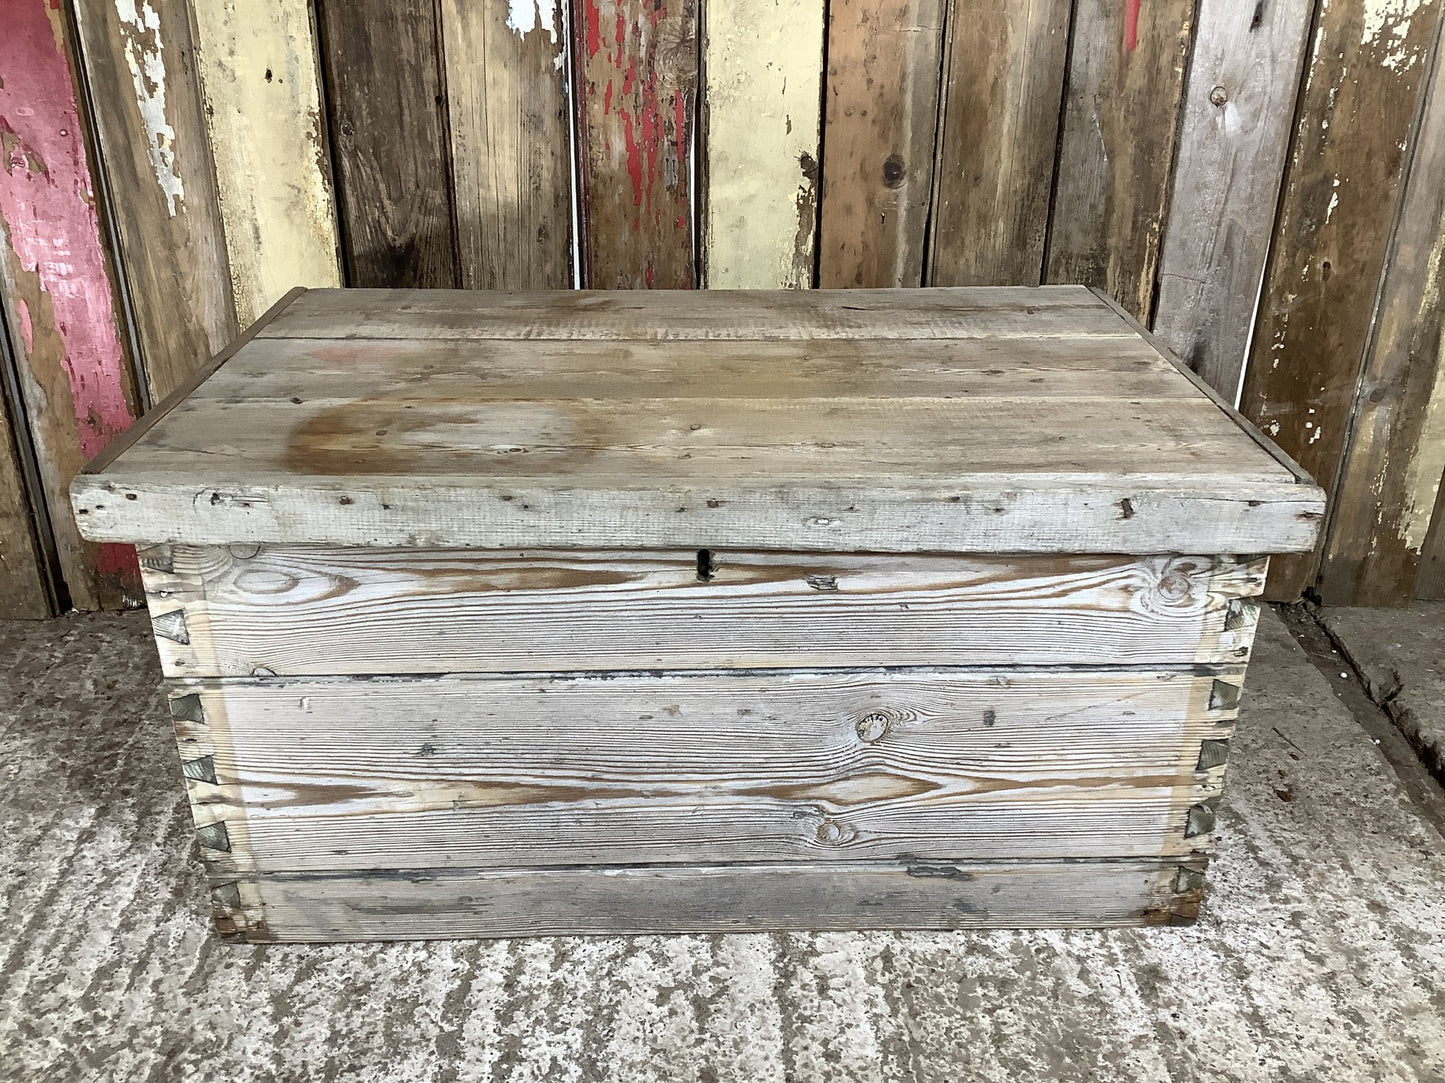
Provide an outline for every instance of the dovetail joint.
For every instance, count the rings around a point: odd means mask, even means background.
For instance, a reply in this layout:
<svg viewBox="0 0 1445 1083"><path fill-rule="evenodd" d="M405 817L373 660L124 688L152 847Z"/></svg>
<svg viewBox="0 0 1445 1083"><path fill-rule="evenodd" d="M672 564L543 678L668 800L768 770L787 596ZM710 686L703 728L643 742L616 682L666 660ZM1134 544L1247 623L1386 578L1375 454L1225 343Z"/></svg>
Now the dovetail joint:
<svg viewBox="0 0 1445 1083"><path fill-rule="evenodd" d="M171 713L174 719L203 725L207 723L200 694L195 692L172 698L169 703Z"/></svg>
<svg viewBox="0 0 1445 1083"><path fill-rule="evenodd" d="M152 622L155 634L183 645L190 645L190 640L184 610L178 609L167 613L154 616Z"/></svg>
<svg viewBox="0 0 1445 1083"><path fill-rule="evenodd" d="M197 828L197 836L202 846L206 848L219 851L230 852L231 848L228 831L224 822L217 822Z"/></svg>
<svg viewBox="0 0 1445 1083"><path fill-rule="evenodd" d="M214 757L209 755L182 763L183 775L188 779L205 782L214 785L218 784L217 778L214 767Z"/></svg>

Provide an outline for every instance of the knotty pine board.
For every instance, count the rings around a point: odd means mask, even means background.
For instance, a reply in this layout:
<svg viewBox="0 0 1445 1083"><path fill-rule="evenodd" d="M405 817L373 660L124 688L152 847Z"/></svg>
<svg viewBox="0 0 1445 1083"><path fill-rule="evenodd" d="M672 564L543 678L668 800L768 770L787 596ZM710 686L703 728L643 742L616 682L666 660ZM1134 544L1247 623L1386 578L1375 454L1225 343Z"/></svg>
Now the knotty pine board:
<svg viewBox="0 0 1445 1083"><path fill-rule="evenodd" d="M810 673L390 678L285 678L173 681L169 689L183 766L204 856L212 874L488 866L932 859L1015 859L1182 856L1208 848L1243 671L1048 670L1006 669Z"/></svg>
<svg viewBox="0 0 1445 1083"><path fill-rule="evenodd" d="M1190 923L1198 913L1206 861L1181 860L1052 861L987 862L964 860L879 863L585 868L441 869L395 873L301 874L213 878L212 899L219 930L252 942L320 942L425 938L836 930L1134 926Z"/></svg>
<svg viewBox="0 0 1445 1083"><path fill-rule="evenodd" d="M582 286L607 289L689 289L697 284L693 232L691 153L695 127L698 57L696 0L575 0L573 57L576 67L577 162L583 229L581 244Z"/></svg>
<svg viewBox="0 0 1445 1083"><path fill-rule="evenodd" d="M953 0L949 10L937 171L934 180L929 285L1032 285L1041 280L1068 48L1071 0L1000 4L992 0Z"/></svg>
<svg viewBox="0 0 1445 1083"><path fill-rule="evenodd" d="M110 261L96 209L97 200L68 47L68 12L44 0L0 0L0 154L0 298L19 385L18 410L24 413L38 468L40 492L49 513L61 574L73 605L82 610L121 606L141 598L134 553L129 546L88 543L79 532L68 501L67 487L86 462L129 427L141 409L135 373L120 328Z"/></svg>
<svg viewBox="0 0 1445 1083"><path fill-rule="evenodd" d="M462 286L469 289L536 289L569 287L572 276L572 180L570 107L565 66L570 0L441 0L441 10Z"/></svg>

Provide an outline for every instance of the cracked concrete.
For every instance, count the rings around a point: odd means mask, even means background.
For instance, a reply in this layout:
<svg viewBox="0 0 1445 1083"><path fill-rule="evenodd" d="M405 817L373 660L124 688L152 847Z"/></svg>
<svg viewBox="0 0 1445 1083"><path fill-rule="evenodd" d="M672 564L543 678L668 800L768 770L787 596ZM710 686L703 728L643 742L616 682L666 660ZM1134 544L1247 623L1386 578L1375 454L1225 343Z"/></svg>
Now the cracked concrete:
<svg viewBox="0 0 1445 1083"><path fill-rule="evenodd" d="M1386 711L1413 745L1421 759L1436 777L1445 780L1445 602L1414 602L1405 608L1324 608L1317 614L1332 638L1354 666L1374 702Z"/></svg>
<svg viewBox="0 0 1445 1083"><path fill-rule="evenodd" d="M1409 801L1394 770L1274 616L1265 614L1236 739L1204 914L1194 927L1109 931L811 934L525 940L326 946L239 946L215 940L144 616L132 613L0 626L0 779L0 1078L8 1082L118 1080L589 1081L913 1081L1257 1081L1261 1083L1445 1080L1445 842Z"/></svg>

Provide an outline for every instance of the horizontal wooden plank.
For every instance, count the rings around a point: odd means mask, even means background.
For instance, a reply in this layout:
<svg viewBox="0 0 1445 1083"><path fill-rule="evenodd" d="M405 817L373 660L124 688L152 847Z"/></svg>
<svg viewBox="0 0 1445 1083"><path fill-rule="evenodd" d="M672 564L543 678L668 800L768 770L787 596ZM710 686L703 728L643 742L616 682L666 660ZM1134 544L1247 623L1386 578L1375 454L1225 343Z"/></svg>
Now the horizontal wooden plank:
<svg viewBox="0 0 1445 1083"><path fill-rule="evenodd" d="M1055 286L1039 288L943 288L905 292L889 289L822 291L621 291L495 292L431 290L312 290L263 333L266 337L449 339L670 340L747 340L752 339L1030 337L1050 334L1115 336L1128 334L1103 304L1082 286Z"/></svg>
<svg viewBox="0 0 1445 1083"><path fill-rule="evenodd" d="M301 874L213 880L213 899L218 928L249 941L315 942L422 938L811 930L1117 926L1189 923L1197 915L1202 889L1204 862L1193 859L1065 862L914 861L890 864L701 866L680 868L492 869L437 870L402 874Z"/></svg>
<svg viewBox="0 0 1445 1083"><path fill-rule="evenodd" d="M1051 858L1183 855L1208 846L1211 827L1193 810L1218 797L1243 667L1208 674L1180 671L906 669L869 672L566 677L278 678L171 682L178 740L208 866L217 873L458 867L545 865L980 858Z"/></svg>
<svg viewBox="0 0 1445 1083"><path fill-rule="evenodd" d="M1209 557L948 557L735 552L730 550L641 552L500 552L179 546L142 551L142 565L163 665L170 676L246 676L255 672L296 675L734 668L851 667L861 665L1180 664L1241 661L1251 644L1230 626L1263 583L1265 560L1237 562Z"/></svg>

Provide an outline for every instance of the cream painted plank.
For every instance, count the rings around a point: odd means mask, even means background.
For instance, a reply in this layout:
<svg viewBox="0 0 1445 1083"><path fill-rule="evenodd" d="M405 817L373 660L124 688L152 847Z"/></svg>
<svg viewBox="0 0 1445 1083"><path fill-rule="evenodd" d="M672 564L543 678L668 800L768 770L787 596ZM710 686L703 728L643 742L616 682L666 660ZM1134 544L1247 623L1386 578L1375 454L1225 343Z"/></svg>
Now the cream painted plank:
<svg viewBox="0 0 1445 1083"><path fill-rule="evenodd" d="M1282 179L1306 44L1315 5L1313 0L1287 0L1253 5L1235 0L1204 0L1200 7L1180 123L1181 131L1161 260L1154 330L1181 358L1233 403L1240 383Z"/></svg>
<svg viewBox="0 0 1445 1083"><path fill-rule="evenodd" d="M939 288L906 292L891 289L832 291L655 290L519 292L416 290L311 290L261 333L263 337L448 339L584 339L717 340L859 338L887 339L1104 335L1118 337L1132 333L1104 303L1082 286L1032 288Z"/></svg>
<svg viewBox="0 0 1445 1083"><path fill-rule="evenodd" d="M890 556L709 551L700 567L698 551L569 553L176 546L164 553L146 549L143 570L165 671L172 676L276 674L355 674L724 668L850 667L859 665L1174 664L1237 661L1247 656L1248 640L1226 635L1230 616L1263 585L1264 563L1194 558Z"/></svg>
<svg viewBox="0 0 1445 1083"><path fill-rule="evenodd" d="M1182 856L1208 847L1212 820L1190 810L1218 798L1223 778L1218 744L1230 738L1241 669L1211 676L1155 671L1033 671L1012 667L1002 670L897 670L878 672L499 678L276 679L172 682L178 741L208 865L213 873L509 866L522 855L533 865L945 859L964 853L987 859Z"/></svg>
<svg viewBox="0 0 1445 1083"><path fill-rule="evenodd" d="M247 0L243 3L210 1L190 4L196 35L196 61L206 105L207 122L238 319L245 328L294 286L339 287L338 229L326 138L322 124L318 63L310 8L306 0Z"/></svg>
<svg viewBox="0 0 1445 1083"><path fill-rule="evenodd" d="M254 942L318 942L423 938L805 930L1090 927L1189 923L1196 916L1202 892L1203 861L1193 859L1060 862L915 861L889 864L700 866L651 868L431 870L398 874L303 874L212 879L218 929Z"/></svg>
<svg viewBox="0 0 1445 1083"><path fill-rule="evenodd" d="M704 286L715 289L808 288L812 283L816 243L824 0L737 0L704 5L703 73L705 78L701 255Z"/></svg>

